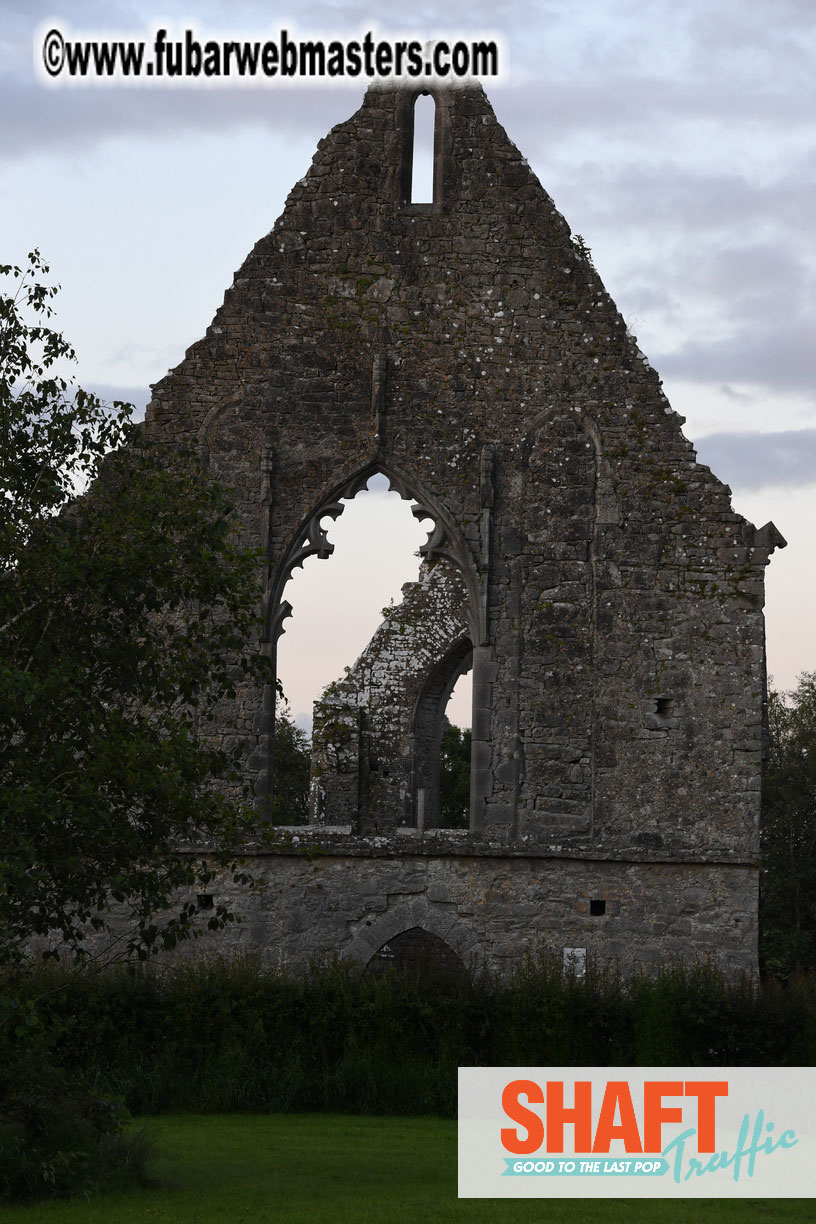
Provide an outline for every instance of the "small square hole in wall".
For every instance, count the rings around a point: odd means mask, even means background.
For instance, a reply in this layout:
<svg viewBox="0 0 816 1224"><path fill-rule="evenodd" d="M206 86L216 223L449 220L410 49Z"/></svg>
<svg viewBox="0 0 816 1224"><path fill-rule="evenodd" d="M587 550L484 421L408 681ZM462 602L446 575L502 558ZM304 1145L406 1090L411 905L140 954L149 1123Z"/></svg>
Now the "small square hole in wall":
<svg viewBox="0 0 816 1224"><path fill-rule="evenodd" d="M590 916L600 916L606 913L606 899L590 899Z"/></svg>
<svg viewBox="0 0 816 1224"><path fill-rule="evenodd" d="M656 712L659 717L664 718L668 718L672 717L673 711L673 699L670 697L658 697L656 700Z"/></svg>
<svg viewBox="0 0 816 1224"><path fill-rule="evenodd" d="M197 901L199 910L208 910L214 908L214 896L211 894L198 894Z"/></svg>

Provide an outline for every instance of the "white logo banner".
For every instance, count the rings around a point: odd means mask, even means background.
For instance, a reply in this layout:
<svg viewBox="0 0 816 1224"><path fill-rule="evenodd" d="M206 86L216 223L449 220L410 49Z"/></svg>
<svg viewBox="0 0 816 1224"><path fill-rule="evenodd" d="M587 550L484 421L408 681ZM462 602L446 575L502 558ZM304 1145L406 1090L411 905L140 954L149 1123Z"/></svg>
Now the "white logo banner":
<svg viewBox="0 0 816 1224"><path fill-rule="evenodd" d="M816 1197L816 1068L498 1068L459 1069L459 1197L569 1198Z"/></svg>

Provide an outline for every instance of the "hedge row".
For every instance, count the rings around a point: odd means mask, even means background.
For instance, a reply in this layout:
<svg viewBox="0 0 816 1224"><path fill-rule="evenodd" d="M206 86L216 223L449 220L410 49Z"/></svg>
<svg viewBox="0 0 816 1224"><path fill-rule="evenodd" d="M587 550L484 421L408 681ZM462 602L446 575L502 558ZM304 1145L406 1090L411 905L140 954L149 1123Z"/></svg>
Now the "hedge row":
<svg viewBox="0 0 816 1224"><path fill-rule="evenodd" d="M75 974L41 967L26 978L25 987L50 1033L57 1062L86 1071L91 1083L122 1096L131 1112L200 1111L332 1111L455 1115L458 1065L680 1065L811 1065L816 1057L816 981L805 979L783 985L727 982L711 968L669 969L655 979L565 978L558 966L529 963L507 979L395 974L379 976L335 963L293 980L247 959L180 964L171 970L142 967Z"/></svg>

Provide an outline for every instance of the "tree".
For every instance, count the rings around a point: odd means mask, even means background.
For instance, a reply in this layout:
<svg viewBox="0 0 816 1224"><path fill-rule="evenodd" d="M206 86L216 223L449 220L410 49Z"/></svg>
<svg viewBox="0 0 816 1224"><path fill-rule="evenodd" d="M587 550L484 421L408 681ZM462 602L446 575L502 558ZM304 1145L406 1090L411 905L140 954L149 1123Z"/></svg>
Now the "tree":
<svg viewBox="0 0 816 1224"><path fill-rule="evenodd" d="M258 557L236 546L229 497L188 458L170 456L130 422L130 405L105 406L94 396L74 387L65 372L75 357L70 345L49 325L55 288L43 282L48 270L35 251L26 268L0 267L12 291L0 295L0 892L0 964L19 958L31 936L49 936L79 955L89 935L107 929L109 899L132 919L122 947L145 958L153 947L168 947L194 930L195 896L210 876L205 861L179 851L183 843L236 850L252 814L247 796L238 795L240 748L231 756L208 734L216 704L234 694L236 678L250 673L260 685L270 680L267 662L257 650ZM221 907L206 914L214 928L231 916ZM215 782L232 779L232 798Z"/></svg>
<svg viewBox="0 0 816 1224"><path fill-rule="evenodd" d="M787 694L772 692L769 697L769 753L763 779L761 845L762 862L760 900L760 960L766 972L782 977L816 968L816 673L802 673L794 690Z"/></svg>
<svg viewBox="0 0 816 1224"><path fill-rule="evenodd" d="M469 824L470 805L471 749L471 731L448 723L444 728L441 742L440 759L439 825L446 828L467 828Z"/></svg>
<svg viewBox="0 0 816 1224"><path fill-rule="evenodd" d="M274 762L275 766L274 791L269 818L273 825L304 824L308 821L308 809L311 755L309 739L306 733L295 724L287 707L278 707L275 720Z"/></svg>

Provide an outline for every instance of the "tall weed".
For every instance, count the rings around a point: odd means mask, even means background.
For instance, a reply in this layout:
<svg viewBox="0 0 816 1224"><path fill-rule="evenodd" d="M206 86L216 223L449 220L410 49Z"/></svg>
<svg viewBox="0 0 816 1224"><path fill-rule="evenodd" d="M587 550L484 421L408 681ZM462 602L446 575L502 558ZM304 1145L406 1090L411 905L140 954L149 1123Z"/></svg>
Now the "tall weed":
<svg viewBox="0 0 816 1224"><path fill-rule="evenodd" d="M727 981L710 966L668 968L656 977L624 980L590 971L584 981L564 975L559 964L532 958L506 977L373 973L336 961L291 979L251 958L178 963L171 968L135 967L77 975L32 967L25 986L61 1065L82 1070L88 1083L124 1099L132 1112L203 1111L315 1111L454 1115L456 1106L456 1068L461 1065L715 1065L800 1065L813 1063L816 1055L816 980L799 979L783 984Z"/></svg>

